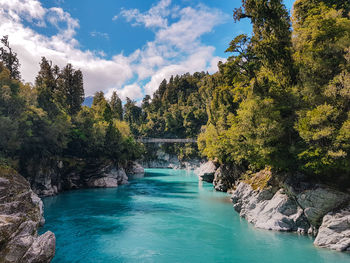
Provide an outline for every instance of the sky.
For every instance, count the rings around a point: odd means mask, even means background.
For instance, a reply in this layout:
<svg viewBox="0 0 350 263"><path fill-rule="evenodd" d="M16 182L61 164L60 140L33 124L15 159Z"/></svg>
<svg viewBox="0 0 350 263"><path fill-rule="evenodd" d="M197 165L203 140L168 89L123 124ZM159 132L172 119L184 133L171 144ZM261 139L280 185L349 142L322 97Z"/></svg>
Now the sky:
<svg viewBox="0 0 350 263"><path fill-rule="evenodd" d="M232 10L242 5L240 0L123 0L0 0L0 35L8 35L10 44L17 53L20 61L23 81L33 83L39 69L39 63L43 55L61 68L68 63L83 71L85 95L90 97L97 91L104 91L108 98L115 90L124 101L126 97L139 101L147 94L152 95L163 79L169 79L171 75L207 71L214 74L217 70L217 63L226 59L230 55L224 52L231 40L237 35L251 32L251 25L247 19L234 24L232 17ZM294 0L284 0L286 7L290 10Z"/></svg>

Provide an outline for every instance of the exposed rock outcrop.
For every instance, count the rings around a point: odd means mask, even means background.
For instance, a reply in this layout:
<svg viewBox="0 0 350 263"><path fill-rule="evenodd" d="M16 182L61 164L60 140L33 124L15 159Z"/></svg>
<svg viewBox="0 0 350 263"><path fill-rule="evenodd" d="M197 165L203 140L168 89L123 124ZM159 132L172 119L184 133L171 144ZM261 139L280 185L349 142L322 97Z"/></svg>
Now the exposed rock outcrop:
<svg viewBox="0 0 350 263"><path fill-rule="evenodd" d="M147 168L174 168L181 167L181 163L176 155L171 155L161 150L157 150L155 153L155 157L154 155L153 158L145 160L143 163L143 166Z"/></svg>
<svg viewBox="0 0 350 263"><path fill-rule="evenodd" d="M93 188L111 188L116 187L119 185L127 184L128 182L128 178L123 168L118 169L114 168L113 167L110 171L109 168L106 172L93 177L87 182L87 186Z"/></svg>
<svg viewBox="0 0 350 263"><path fill-rule="evenodd" d="M239 178L242 173L242 171L237 167L229 167L224 165L220 165L220 167L215 171L213 183L215 190L219 191L226 192L234 187L235 183L235 181Z"/></svg>
<svg viewBox="0 0 350 263"><path fill-rule="evenodd" d="M195 170L195 171L198 176L200 180L207 182L212 183L214 179L214 175L217 169L217 167L216 163L212 161L208 161L208 162L201 164L199 168Z"/></svg>
<svg viewBox="0 0 350 263"><path fill-rule="evenodd" d="M321 223L323 217L329 212L337 208L342 206L349 201L350 197L348 194L338 191L322 185L319 185L314 188L305 190L300 193L295 193L298 204L303 208L305 215L313 227L319 227Z"/></svg>
<svg viewBox="0 0 350 263"><path fill-rule="evenodd" d="M319 229L318 234L314 242L315 245L321 247L328 248L339 251L350 251L350 205L345 208L339 211L335 212L331 212L326 215L323 219L322 224Z"/></svg>
<svg viewBox="0 0 350 263"><path fill-rule="evenodd" d="M282 231L298 231L303 233L307 231L309 227L309 224L305 217L301 208L297 205L296 201L288 197L285 192L281 189L277 191L271 187L261 190L254 190L248 183L241 182L233 194L231 199L233 200L235 210L239 212L241 216L247 219L251 223L255 225L256 227L264 229Z"/></svg>
<svg viewBox="0 0 350 263"><path fill-rule="evenodd" d="M139 163L132 161L130 161L130 163L129 161L125 170L128 176L129 175L135 175L144 174L144 169Z"/></svg>
<svg viewBox="0 0 350 263"><path fill-rule="evenodd" d="M142 162L142 166L146 168L160 168L181 169L194 170L200 166L201 162L201 160L194 158L196 159L186 160L180 160L175 154L171 154L167 153L162 149L156 149L161 147L160 143L154 145L155 149L153 151L151 150L150 156L146 156L146 157Z"/></svg>
<svg viewBox="0 0 350 263"><path fill-rule="evenodd" d="M274 180L275 176L272 175L271 171L265 169L245 180L240 182L234 192L231 198L235 209L240 215L259 228L271 230L284 231L297 231L301 233L308 233L316 236L315 245L341 251L350 250L350 195L323 185L315 185L308 183L298 182L298 184L293 184L287 180L283 183L278 183L279 180ZM345 209L341 210L338 209L346 207ZM337 210L339 212L331 212Z"/></svg>
<svg viewBox="0 0 350 263"><path fill-rule="evenodd" d="M0 262L6 263L39 262L43 263L50 262L55 253L55 237L53 233L49 231L39 237L37 230L44 221L42 217L43 209L43 205L41 200L30 188L29 183L21 176L11 169L0 168Z"/></svg>
<svg viewBox="0 0 350 263"><path fill-rule="evenodd" d="M37 164L36 166L28 166L26 174L29 174L28 179L30 182L34 192L41 196L50 196L55 195L60 192L66 190L85 188L96 188L116 187L120 185L128 183L128 178L124 169L111 162L103 162L96 160L70 159L65 159L58 161L53 161L46 163Z"/></svg>

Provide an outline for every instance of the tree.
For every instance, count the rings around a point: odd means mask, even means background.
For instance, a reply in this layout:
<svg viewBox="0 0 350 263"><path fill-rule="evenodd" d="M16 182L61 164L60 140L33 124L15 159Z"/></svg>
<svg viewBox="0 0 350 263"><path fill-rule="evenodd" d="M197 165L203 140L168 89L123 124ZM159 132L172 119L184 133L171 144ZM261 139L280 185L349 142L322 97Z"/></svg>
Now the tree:
<svg viewBox="0 0 350 263"><path fill-rule="evenodd" d="M101 90L100 92L96 92L93 98L92 108L95 112L96 114L96 118L102 120L109 122L111 122L113 118L113 115L110 104L108 102L104 96L104 94Z"/></svg>
<svg viewBox="0 0 350 263"><path fill-rule="evenodd" d="M56 116L60 112L55 100L55 94L57 90L57 80L55 77L52 67L52 62L48 60L43 56L40 65L40 69L37 76L35 80L35 85L37 90L38 96L37 101L38 99L38 105L48 113L50 117Z"/></svg>
<svg viewBox="0 0 350 263"><path fill-rule="evenodd" d="M70 115L75 115L79 111L84 100L83 76L81 70L74 70L71 64L67 64L62 70L59 76L60 78L60 84L58 88L64 99L64 106L67 110Z"/></svg>
<svg viewBox="0 0 350 263"><path fill-rule="evenodd" d="M109 104L113 115L113 118L115 118L119 120L123 120L123 111L122 102L118 95L116 91L113 91Z"/></svg>
<svg viewBox="0 0 350 263"><path fill-rule="evenodd" d="M20 80L21 76L19 70L20 65L19 61L17 57L17 53L13 51L10 45L8 38L8 36L4 36L1 40L3 47L0 47L0 60L10 72L10 75L12 79Z"/></svg>

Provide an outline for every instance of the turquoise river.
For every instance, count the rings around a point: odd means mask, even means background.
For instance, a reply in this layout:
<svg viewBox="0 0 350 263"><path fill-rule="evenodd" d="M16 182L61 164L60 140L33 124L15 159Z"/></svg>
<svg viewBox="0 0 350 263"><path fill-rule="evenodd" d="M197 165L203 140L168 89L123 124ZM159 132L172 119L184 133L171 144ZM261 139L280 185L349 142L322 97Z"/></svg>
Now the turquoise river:
<svg viewBox="0 0 350 263"><path fill-rule="evenodd" d="M52 230L57 237L56 254L53 262L85 262L104 262L108 263L125 262L204 263L208 262L271 263L316 263L320 262L339 263L350 262L350 255L314 247L311 238L291 233L282 233L256 229L239 216L234 210L227 194L214 191L211 184L198 182L198 178L191 172L180 170L148 169L144 178L132 179L129 184L113 189L78 190L63 193L57 196L44 198L46 224L41 231Z"/></svg>

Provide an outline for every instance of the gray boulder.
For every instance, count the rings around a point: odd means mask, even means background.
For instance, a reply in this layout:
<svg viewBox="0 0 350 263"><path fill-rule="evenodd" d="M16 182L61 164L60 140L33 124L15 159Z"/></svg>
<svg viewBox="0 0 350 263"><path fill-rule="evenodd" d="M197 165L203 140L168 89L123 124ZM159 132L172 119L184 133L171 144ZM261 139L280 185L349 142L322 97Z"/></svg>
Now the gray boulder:
<svg viewBox="0 0 350 263"><path fill-rule="evenodd" d="M6 169L0 168L0 242L1 246L0 255L0 261L4 263L35 262L41 262L43 263L50 262L55 253L55 237L53 233L49 231L39 237L37 230L44 221L42 217L43 212L41 199L30 189L29 183L21 176L11 169Z"/></svg>
<svg viewBox="0 0 350 263"><path fill-rule="evenodd" d="M129 162L127 166L125 171L127 175L140 175L144 174L144 169L139 163L132 161L130 162Z"/></svg>
<svg viewBox="0 0 350 263"><path fill-rule="evenodd" d="M215 171L213 183L215 190L225 192L229 191L228 190L233 188L236 180L240 176L242 172L236 167L232 168L227 167L227 166L222 165Z"/></svg>
<svg viewBox="0 0 350 263"><path fill-rule="evenodd" d="M215 171L216 173L217 168L216 164L212 161L208 161L208 162L201 164L199 168L195 170L196 174L198 175L199 179L206 182L213 183L214 177Z"/></svg>
<svg viewBox="0 0 350 263"><path fill-rule="evenodd" d="M320 225L323 217L329 212L337 208L342 206L350 200L350 196L348 194L320 185L313 189L304 190L300 193L295 193L296 199L299 205L303 208L305 216L313 227L318 228Z"/></svg>
<svg viewBox="0 0 350 263"><path fill-rule="evenodd" d="M316 246L327 248L339 251L350 251L350 205L348 207L339 211L335 212L331 212L324 216L322 223L319 229L318 234L314 242Z"/></svg>
<svg viewBox="0 0 350 263"><path fill-rule="evenodd" d="M128 178L126 174L124 169L120 168L121 169L115 169L109 170L102 174L97 177L93 177L87 182L88 187L95 188L113 188L118 186L119 185L127 184L128 182Z"/></svg>
<svg viewBox="0 0 350 263"><path fill-rule="evenodd" d="M258 228L270 230L285 231L297 231L303 233L305 233L309 227L307 220L304 215L302 209L297 204L295 200L291 198L281 189L277 191L270 187L265 189L260 189L254 190L248 183L241 182L231 197L235 210L240 213L240 216L247 219L247 221L253 224Z"/></svg>

